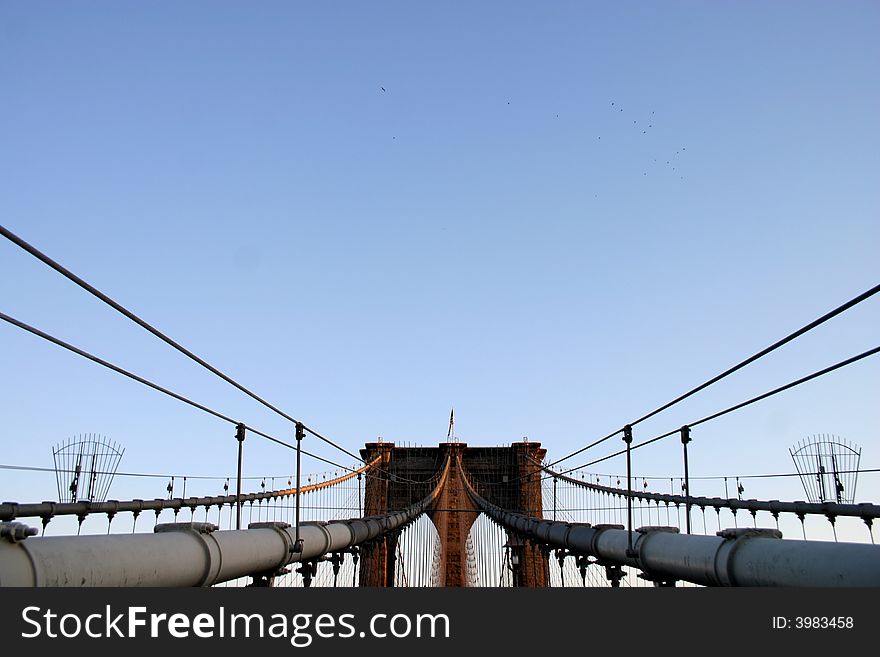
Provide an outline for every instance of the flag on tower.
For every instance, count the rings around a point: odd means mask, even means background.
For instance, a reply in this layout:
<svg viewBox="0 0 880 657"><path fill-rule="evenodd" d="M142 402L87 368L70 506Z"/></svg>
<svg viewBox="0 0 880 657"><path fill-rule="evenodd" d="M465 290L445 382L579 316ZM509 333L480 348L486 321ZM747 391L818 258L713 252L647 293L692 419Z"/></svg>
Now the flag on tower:
<svg viewBox="0 0 880 657"><path fill-rule="evenodd" d="M451 411L449 423L449 428L447 436L448 439L454 437L454 407Z"/></svg>

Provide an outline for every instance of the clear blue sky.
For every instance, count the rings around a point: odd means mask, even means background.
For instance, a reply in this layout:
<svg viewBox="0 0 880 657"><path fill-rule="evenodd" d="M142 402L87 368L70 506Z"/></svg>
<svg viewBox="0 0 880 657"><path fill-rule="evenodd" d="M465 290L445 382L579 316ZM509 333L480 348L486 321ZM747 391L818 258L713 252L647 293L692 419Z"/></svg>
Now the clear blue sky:
<svg viewBox="0 0 880 657"><path fill-rule="evenodd" d="M434 444L445 439L450 406L462 441L504 445L528 435L558 457L621 426L877 283L880 236L880 7L876 2L472 3L38 3L0 1L0 212L1 222L225 371L351 450L380 435L390 441ZM51 445L80 432L98 432L126 446L123 471L226 475L234 471L234 429L5 325L0 326L0 401L4 463L51 466ZM4 240L0 245L0 309L281 438L291 438L292 427L167 347ZM880 467L878 362L873 359L694 431L693 475L792 471L788 446L815 433L835 433L864 447L863 467ZM686 403L637 428L636 439L647 438L877 345L880 300L874 299ZM28 501L55 497L54 478L0 471L0 498ZM675 440L636 453L636 474L679 476L681 446ZM286 451L249 439L245 474L286 474L292 465ZM165 480L117 481L111 496L163 496ZM880 480L865 476L859 498L880 500ZM598 472L622 472L620 460L597 467ZM308 447L335 459L334 452L310 440ZM802 496L794 483L779 496Z"/></svg>

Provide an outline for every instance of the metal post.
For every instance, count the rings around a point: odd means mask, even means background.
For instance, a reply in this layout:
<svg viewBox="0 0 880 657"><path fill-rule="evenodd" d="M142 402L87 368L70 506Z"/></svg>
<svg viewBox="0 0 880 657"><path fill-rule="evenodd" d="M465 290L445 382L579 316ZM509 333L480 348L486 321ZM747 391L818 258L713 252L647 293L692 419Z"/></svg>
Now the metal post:
<svg viewBox="0 0 880 657"><path fill-rule="evenodd" d="M689 482L689 470L687 444L691 441L690 434L690 430L689 426L685 425L681 427L681 440L683 447L684 471L684 491L686 498L686 528L687 534L691 534L691 508Z"/></svg>
<svg viewBox="0 0 880 657"><path fill-rule="evenodd" d="M626 555L630 557L635 556L632 547L632 495L631 472L631 444L633 439L631 426L628 424L623 428L624 434L623 440L626 444L627 491L627 530L628 534Z"/></svg>
<svg viewBox="0 0 880 657"><path fill-rule="evenodd" d="M558 478L554 476L553 479L553 520L555 521L557 517L557 480Z"/></svg>
<svg viewBox="0 0 880 657"><path fill-rule="evenodd" d="M363 516L362 494L361 489L362 477L362 473L359 472L357 476L358 482L358 493L359 513L359 517Z"/></svg>
<svg viewBox="0 0 880 657"><path fill-rule="evenodd" d="M296 553L302 552L303 543L300 535L301 473L301 443L304 437L304 426L301 422L297 422L295 435L296 439L296 492L295 501L296 505L295 512L295 542L292 550Z"/></svg>
<svg viewBox="0 0 880 657"><path fill-rule="evenodd" d="M359 552L360 552L359 548L355 546L351 548L353 564L353 574L352 587L356 586L358 573Z"/></svg>
<svg viewBox="0 0 880 657"><path fill-rule="evenodd" d="M241 491L242 469L243 443L245 439L246 427L243 423L239 423L236 428L236 438L238 442L237 476L236 501L237 508L236 521L236 529L241 529L241 508L242 506Z"/></svg>

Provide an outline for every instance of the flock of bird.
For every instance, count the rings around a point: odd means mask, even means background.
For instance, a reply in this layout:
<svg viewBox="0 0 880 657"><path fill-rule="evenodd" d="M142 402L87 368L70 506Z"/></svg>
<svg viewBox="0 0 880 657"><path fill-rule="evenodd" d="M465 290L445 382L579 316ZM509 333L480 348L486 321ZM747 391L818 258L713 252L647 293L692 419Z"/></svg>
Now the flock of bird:
<svg viewBox="0 0 880 657"><path fill-rule="evenodd" d="M677 171L675 158L682 155L686 151L686 147L682 147L678 150L676 150L674 155L668 155L669 159L661 158L653 158L653 163L656 164L665 160L665 166L678 174L680 180L684 180L684 176ZM649 131L654 129L653 120L654 122L655 111L651 111L651 117L640 126L638 119L633 119L632 126L637 130L641 129L641 134L647 135ZM617 113L624 113L624 109L618 105L614 101L610 101L610 107ZM385 86L379 86L381 92L387 93ZM648 170L643 170L643 176L648 176ZM600 142L602 138L600 134L597 138ZM559 119L559 114L555 114L555 118ZM396 136L392 136L392 140L396 140ZM507 105L511 104L509 99Z"/></svg>
<svg viewBox="0 0 880 657"><path fill-rule="evenodd" d="M674 155L668 155L669 159L661 158L653 158L653 163L656 164L665 160L665 166L670 168L672 172L677 172L675 158L686 151L686 147L682 147L678 150L676 150ZM651 118L647 121L643 121L643 126L646 126L641 131L642 135L647 135L649 130L654 129L653 120L654 122L655 111L651 111ZM619 113L623 113L624 109L617 105L613 100L609 105ZM639 123L637 119L632 120L633 127L637 130L639 129ZM678 173L680 180L684 180L684 176ZM648 171L643 171L643 177L648 175ZM598 140L601 140L601 136L598 136Z"/></svg>

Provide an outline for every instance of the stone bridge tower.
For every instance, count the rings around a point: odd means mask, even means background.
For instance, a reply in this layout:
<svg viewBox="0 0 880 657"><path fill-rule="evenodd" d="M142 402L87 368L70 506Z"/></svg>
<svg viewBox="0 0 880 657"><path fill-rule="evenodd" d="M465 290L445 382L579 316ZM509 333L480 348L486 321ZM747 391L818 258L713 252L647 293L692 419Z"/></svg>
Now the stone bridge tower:
<svg viewBox="0 0 880 657"><path fill-rule="evenodd" d="M367 443L360 455L368 462L380 457L379 472L366 474L364 515L373 515L404 508L428 495L434 486L430 481L450 456L450 468L446 483L429 515L440 537L440 585L453 587L464 586L467 561L467 540L470 529L479 514L463 483L459 463L474 481L482 482L484 496L499 506L535 517L543 516L540 469L536 463L541 461L546 453L538 442L513 443L510 447L469 447L462 442L442 443L437 447L397 447L392 443ZM360 565L360 586L393 587L397 535L387 534L362 549ZM513 571L513 586L546 587L549 581L548 556L534 545L508 533L507 547L518 557L519 564Z"/></svg>

